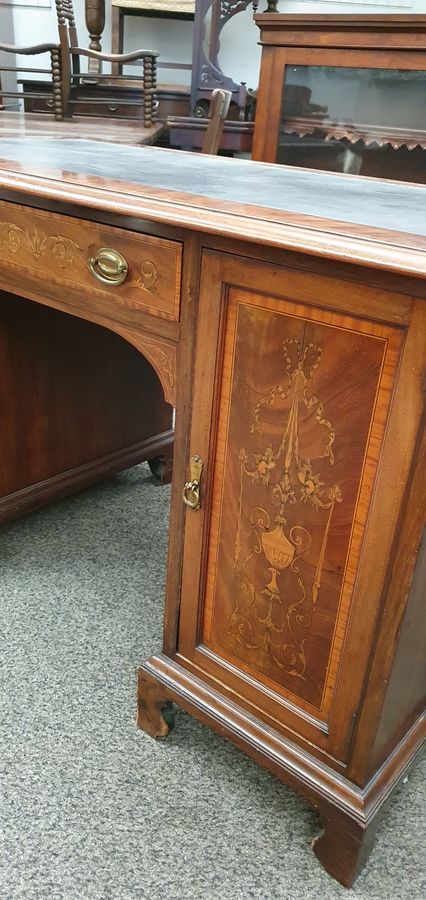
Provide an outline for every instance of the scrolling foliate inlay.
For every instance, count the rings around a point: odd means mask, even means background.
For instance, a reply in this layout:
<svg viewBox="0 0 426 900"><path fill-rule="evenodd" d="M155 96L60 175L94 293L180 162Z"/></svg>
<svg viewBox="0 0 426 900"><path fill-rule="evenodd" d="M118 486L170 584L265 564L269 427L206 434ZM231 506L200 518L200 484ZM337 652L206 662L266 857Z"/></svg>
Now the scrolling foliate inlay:
<svg viewBox="0 0 426 900"><path fill-rule="evenodd" d="M303 409L312 414L315 427L322 430L322 448L317 458L328 458L331 476L334 463L333 446L336 436L333 426L326 416L322 402L310 388L314 372L321 362L323 350L311 342L304 347L298 340L292 338L282 341L284 382L274 386L260 398L254 409L248 444L239 449L240 474L237 528L234 548L235 578L235 606L229 621L229 630L235 641L251 651L267 650L277 666L293 677L305 679L306 662L304 634L311 624L320 590L329 531L336 503L342 503L342 495L339 485L330 477L329 482L323 481L315 467L315 459L308 458L301 440L299 425L300 413ZM311 553L313 540L310 531L300 523L289 525L287 507L302 508L307 504L311 506L321 519L322 536L313 578L310 583L303 571L302 560ZM272 408L277 401L288 405L288 412L277 447L268 442L258 451L250 448L250 437L255 434L263 437L262 415L266 408ZM259 487L260 504L249 511L244 510L244 488L246 479ZM258 584L258 570L253 563L260 554L265 558L270 578L263 584ZM291 573L294 583L291 592L282 591L278 580L285 569ZM250 527L249 554L242 553L242 528L248 517Z"/></svg>
<svg viewBox="0 0 426 900"><path fill-rule="evenodd" d="M138 287L149 293L153 292L158 278L159 273L157 268L153 261L146 259L139 265L139 275L131 283L131 287Z"/></svg>
<svg viewBox="0 0 426 900"><path fill-rule="evenodd" d="M0 222L0 249L4 249L14 255L18 254L22 251L29 252L36 262L43 256L50 254L59 266L64 269L73 266L75 251L82 252L82 248L76 243L70 239L60 235L49 235L45 232L36 228L30 229L24 229L14 223Z"/></svg>

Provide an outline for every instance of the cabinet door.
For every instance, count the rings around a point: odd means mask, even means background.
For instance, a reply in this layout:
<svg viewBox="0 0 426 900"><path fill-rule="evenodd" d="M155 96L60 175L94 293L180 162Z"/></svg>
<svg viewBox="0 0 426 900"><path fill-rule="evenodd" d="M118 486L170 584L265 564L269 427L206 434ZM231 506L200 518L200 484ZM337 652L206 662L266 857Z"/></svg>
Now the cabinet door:
<svg viewBox="0 0 426 900"><path fill-rule="evenodd" d="M271 726L344 760L362 687L395 521L415 438L416 423L410 419L397 442L386 435L412 304L406 297L351 283L205 250L203 260L190 453L203 459L200 509L188 509L186 517L178 655L183 664ZM415 403L408 390L405 397L416 420ZM397 465L397 485L386 482Z"/></svg>

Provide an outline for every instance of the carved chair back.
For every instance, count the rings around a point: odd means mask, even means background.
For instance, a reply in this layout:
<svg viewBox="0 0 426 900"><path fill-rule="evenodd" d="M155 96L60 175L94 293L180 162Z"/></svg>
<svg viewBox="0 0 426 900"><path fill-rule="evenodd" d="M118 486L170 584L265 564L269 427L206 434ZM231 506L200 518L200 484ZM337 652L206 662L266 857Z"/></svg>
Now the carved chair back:
<svg viewBox="0 0 426 900"><path fill-rule="evenodd" d="M58 26L60 28L66 27L70 39L71 45L78 46L78 40L75 16L74 13L72 0L55 0Z"/></svg>

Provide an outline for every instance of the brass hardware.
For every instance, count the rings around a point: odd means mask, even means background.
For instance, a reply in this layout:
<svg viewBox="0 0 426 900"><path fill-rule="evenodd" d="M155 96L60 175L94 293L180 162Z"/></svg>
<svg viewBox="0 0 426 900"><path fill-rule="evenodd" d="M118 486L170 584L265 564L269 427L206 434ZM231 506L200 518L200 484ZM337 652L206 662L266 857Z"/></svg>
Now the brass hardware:
<svg viewBox="0 0 426 900"><path fill-rule="evenodd" d="M122 254L113 249L105 248L100 248L97 252L95 257L90 258L89 265L93 275L100 281L105 284L112 285L121 285L127 278L129 269L127 261Z"/></svg>
<svg viewBox="0 0 426 900"><path fill-rule="evenodd" d="M108 106L108 110L112 112L116 111L118 109L118 105L116 104L109 104Z"/></svg>
<svg viewBox="0 0 426 900"><path fill-rule="evenodd" d="M198 510L201 504L200 499L200 483L203 466L203 462L199 456L193 456L190 461L190 481L183 486L182 497L185 505L194 510Z"/></svg>

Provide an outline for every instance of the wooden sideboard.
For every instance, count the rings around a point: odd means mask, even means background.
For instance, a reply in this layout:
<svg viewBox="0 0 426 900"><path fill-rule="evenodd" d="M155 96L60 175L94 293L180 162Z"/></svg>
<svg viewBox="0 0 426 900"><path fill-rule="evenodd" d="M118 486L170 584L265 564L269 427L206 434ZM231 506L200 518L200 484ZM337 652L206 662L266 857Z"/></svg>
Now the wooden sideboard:
<svg viewBox="0 0 426 900"><path fill-rule="evenodd" d="M424 401L426 349L426 219L423 187L147 148L136 149L85 142L3 141L0 168L2 215L0 258L1 374L8 386L3 404L9 425L1 445L1 469L31 467L45 428L52 447L63 438L50 427L63 387L88 408L97 394L90 389L91 367L78 371L75 335L80 323L103 333L102 398L115 418L117 399L108 370L117 354L136 395L145 381L145 364L133 366L109 340L130 344L151 364L177 417L163 651L141 662L138 679L138 724L155 738L168 734L175 702L226 737L317 807L325 830L314 840L314 851L331 875L349 886L370 853L383 804L418 754L425 738L424 693L425 478ZM30 437L19 417L18 398L23 389L38 404L42 385L27 378L34 370L34 335L41 335L39 357L54 355L69 328L68 353L55 361L59 389L47 397L38 428ZM15 432L23 445L17 456L8 435ZM122 178L110 178L111 158Z"/></svg>

